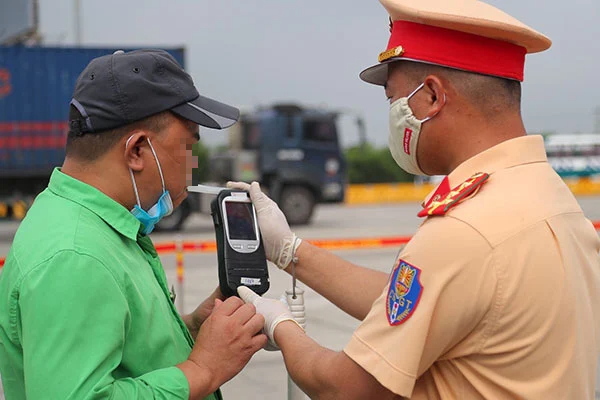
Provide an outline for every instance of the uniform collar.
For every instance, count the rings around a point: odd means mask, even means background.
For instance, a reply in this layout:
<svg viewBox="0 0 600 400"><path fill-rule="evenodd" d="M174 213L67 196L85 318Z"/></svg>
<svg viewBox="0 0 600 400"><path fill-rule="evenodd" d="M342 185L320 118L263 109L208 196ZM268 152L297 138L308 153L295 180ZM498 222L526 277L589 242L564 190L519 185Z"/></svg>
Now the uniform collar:
<svg viewBox="0 0 600 400"><path fill-rule="evenodd" d="M60 168L55 168L51 176L48 187L50 191L59 196L74 202L86 208L97 215L118 232L124 236L135 241L141 224L126 208L94 187L61 172Z"/></svg>
<svg viewBox="0 0 600 400"><path fill-rule="evenodd" d="M464 182L476 173L483 172L491 175L496 171L530 163L543 162L547 161L543 138L541 135L533 135L514 138L503 142L480 153L465 161L452 171L424 200L423 205L427 205L435 194L443 194Z"/></svg>

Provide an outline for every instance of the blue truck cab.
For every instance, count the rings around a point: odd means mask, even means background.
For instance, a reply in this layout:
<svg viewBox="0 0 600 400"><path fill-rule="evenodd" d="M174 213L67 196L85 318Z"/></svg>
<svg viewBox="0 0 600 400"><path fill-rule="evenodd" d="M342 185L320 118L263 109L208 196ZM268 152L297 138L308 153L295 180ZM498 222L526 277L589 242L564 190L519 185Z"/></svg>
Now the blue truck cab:
<svg viewBox="0 0 600 400"><path fill-rule="evenodd" d="M251 111L243 111L240 120L229 132L229 152L216 156L211 163L211 179L218 182L224 182L228 180L259 181L270 196L281 208L290 224L307 224L311 219L315 206L320 203L336 203L344 201L346 180L346 164L340 144L336 121L338 116L336 112L317 108L303 107L293 104L278 104L268 107L261 107Z"/></svg>
<svg viewBox="0 0 600 400"><path fill-rule="evenodd" d="M346 173L346 165L339 142L336 122L337 114L323 110L304 108L293 105L276 105L243 117L240 123L244 139L244 150L258 150L258 159L259 179L268 190L275 201L279 204L291 224L301 224L309 222L315 203L334 202L343 202L344 196Z"/></svg>

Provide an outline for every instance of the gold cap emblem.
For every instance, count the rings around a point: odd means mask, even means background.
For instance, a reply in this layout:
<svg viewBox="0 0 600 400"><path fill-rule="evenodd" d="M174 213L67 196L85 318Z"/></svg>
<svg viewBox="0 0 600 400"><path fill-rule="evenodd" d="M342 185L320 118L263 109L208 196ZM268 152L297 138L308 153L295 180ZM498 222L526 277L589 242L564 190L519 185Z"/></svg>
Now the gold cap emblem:
<svg viewBox="0 0 600 400"><path fill-rule="evenodd" d="M402 55L404 52L404 50L402 46L397 46L397 47L387 50L379 54L378 60L380 63L394 57L398 57Z"/></svg>

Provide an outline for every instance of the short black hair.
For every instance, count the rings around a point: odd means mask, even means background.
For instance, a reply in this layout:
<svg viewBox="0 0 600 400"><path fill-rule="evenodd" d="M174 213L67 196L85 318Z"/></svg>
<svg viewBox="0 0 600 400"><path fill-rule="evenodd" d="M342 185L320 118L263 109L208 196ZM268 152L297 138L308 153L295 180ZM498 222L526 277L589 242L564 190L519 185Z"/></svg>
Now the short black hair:
<svg viewBox="0 0 600 400"><path fill-rule="evenodd" d="M521 101L521 83L515 80L469 72L441 66L423 63L411 62L402 62L402 71L417 85L423 82L426 77L431 74L445 77L456 87L458 91L485 114L489 114L497 112L498 108L514 111L520 111Z"/></svg>
<svg viewBox="0 0 600 400"><path fill-rule="evenodd" d="M69 114L69 130L66 143L66 156L71 157L83 162L92 162L98 159L105 154L125 136L134 130L141 129L159 133L167 127L170 120L170 112L166 111L155 114L151 116L124 126L99 132L82 132L82 126L85 126L85 120L75 106L71 106Z"/></svg>

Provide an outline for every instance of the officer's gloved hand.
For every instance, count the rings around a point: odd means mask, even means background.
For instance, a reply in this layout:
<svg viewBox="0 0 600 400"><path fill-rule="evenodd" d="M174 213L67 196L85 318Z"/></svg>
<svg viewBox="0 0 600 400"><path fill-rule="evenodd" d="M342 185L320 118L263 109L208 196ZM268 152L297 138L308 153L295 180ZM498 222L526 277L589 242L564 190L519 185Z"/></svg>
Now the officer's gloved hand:
<svg viewBox="0 0 600 400"><path fill-rule="evenodd" d="M243 286L239 286L237 290L239 295L244 302L255 306L257 314L263 314L265 322L263 330L268 338L268 342L264 349L269 350L280 350L274 340L274 332L278 324L284 321L292 321L298 325L301 329L305 330L294 318L285 301L265 298L261 297L247 287Z"/></svg>
<svg viewBox="0 0 600 400"><path fill-rule="evenodd" d="M254 182L250 184L242 182L228 182L227 187L231 189L237 189L249 192L252 201L255 207L265 249L267 259L276 264L278 268L284 269L290 264L301 241L291 230L283 213L274 201L272 200L262 192L258 183Z"/></svg>

